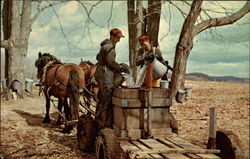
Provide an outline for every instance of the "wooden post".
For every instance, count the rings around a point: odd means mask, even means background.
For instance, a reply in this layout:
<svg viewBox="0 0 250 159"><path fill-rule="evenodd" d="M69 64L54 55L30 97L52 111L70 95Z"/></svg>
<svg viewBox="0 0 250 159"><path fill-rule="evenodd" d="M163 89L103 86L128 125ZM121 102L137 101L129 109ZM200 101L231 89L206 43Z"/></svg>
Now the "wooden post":
<svg viewBox="0 0 250 159"><path fill-rule="evenodd" d="M209 138L207 146L208 149L215 149L216 147L216 132L217 122L216 111L216 107L211 107L209 108L210 110L209 127Z"/></svg>
<svg viewBox="0 0 250 159"><path fill-rule="evenodd" d="M152 120L151 122L152 116L152 109L151 111L152 107L151 109L152 103L152 85L153 81L152 83L153 79L153 65L154 64L150 63L148 69L148 93L147 108L147 136L149 139L152 135L151 131L152 129Z"/></svg>

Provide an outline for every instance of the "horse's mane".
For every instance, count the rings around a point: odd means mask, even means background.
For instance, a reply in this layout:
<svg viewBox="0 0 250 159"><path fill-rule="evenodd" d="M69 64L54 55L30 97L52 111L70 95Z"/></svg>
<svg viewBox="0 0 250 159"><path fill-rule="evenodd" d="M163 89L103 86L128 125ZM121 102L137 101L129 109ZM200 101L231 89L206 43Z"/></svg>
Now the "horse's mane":
<svg viewBox="0 0 250 159"><path fill-rule="evenodd" d="M86 63L90 65L96 65L94 64L88 60L89 61L81 61L80 65L82 63Z"/></svg>
<svg viewBox="0 0 250 159"><path fill-rule="evenodd" d="M54 56L49 53L43 53L42 56L46 56L50 57L50 59L54 61L54 64L62 64L62 62Z"/></svg>

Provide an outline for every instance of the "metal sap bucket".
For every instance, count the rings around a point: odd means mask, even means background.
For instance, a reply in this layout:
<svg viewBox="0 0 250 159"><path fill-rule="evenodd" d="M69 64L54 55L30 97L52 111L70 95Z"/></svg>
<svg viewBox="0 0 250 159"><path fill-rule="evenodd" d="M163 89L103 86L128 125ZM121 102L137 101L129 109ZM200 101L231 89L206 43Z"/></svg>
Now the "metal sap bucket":
<svg viewBox="0 0 250 159"><path fill-rule="evenodd" d="M166 66L159 61L155 58L153 62L153 77L155 80L159 79L165 74L167 70L167 66Z"/></svg>
<svg viewBox="0 0 250 159"><path fill-rule="evenodd" d="M160 87L163 88L168 88L169 86L169 82L166 80L161 80Z"/></svg>
<svg viewBox="0 0 250 159"><path fill-rule="evenodd" d="M187 97L191 97L192 90L192 86L185 86L186 94Z"/></svg>
<svg viewBox="0 0 250 159"><path fill-rule="evenodd" d="M2 89L6 89L7 87L6 83L6 79L1 79L1 87Z"/></svg>
<svg viewBox="0 0 250 159"><path fill-rule="evenodd" d="M20 83L20 81L16 80L15 79L12 83L12 90L15 91L19 91Z"/></svg>
<svg viewBox="0 0 250 159"><path fill-rule="evenodd" d="M186 91L182 89L180 89L179 91L178 89L177 96L177 101L182 103L183 102L185 101L186 93Z"/></svg>
<svg viewBox="0 0 250 159"><path fill-rule="evenodd" d="M32 79L26 79L25 82L25 91L31 92L32 91L33 81Z"/></svg>

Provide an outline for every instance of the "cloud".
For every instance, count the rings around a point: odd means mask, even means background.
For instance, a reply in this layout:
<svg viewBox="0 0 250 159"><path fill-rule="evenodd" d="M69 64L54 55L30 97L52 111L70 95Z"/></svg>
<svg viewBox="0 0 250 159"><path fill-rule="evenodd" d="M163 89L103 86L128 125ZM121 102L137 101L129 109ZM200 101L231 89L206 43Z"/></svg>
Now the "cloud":
<svg viewBox="0 0 250 159"><path fill-rule="evenodd" d="M61 7L60 6L59 13L67 16L69 15L70 16L74 16L77 10L79 3L76 1L71 1L69 2Z"/></svg>
<svg viewBox="0 0 250 159"><path fill-rule="evenodd" d="M33 59L38 58L38 54L39 52L44 53L52 53L56 50L53 48L51 48L44 46L40 47L38 47L28 52L29 56L28 55L28 59Z"/></svg>
<svg viewBox="0 0 250 159"><path fill-rule="evenodd" d="M215 17L221 17L226 15L225 12L225 11L231 14L231 13L236 11L243 7L245 5L246 1L204 1L202 5L203 10L204 9L208 9L208 11L206 11L210 16L214 18ZM206 13L202 12L202 15L205 16L205 14Z"/></svg>
<svg viewBox="0 0 250 159"><path fill-rule="evenodd" d="M91 18L98 24L104 27L99 27L89 22L89 28L84 29L87 16L84 10L77 1L71 1L54 7L58 14L66 35L70 43L70 47L66 42L60 28L57 18L54 13L50 10L41 16L35 24L32 29L28 54L28 59L32 59L35 60L39 51L45 52L49 52L59 58L64 62L79 63L81 58L85 60L89 60L95 63L96 59L95 58L100 48L100 42L106 38L109 38L109 29L107 24L110 14L111 1L104 1L94 8L91 14ZM194 46L190 54L188 61L188 72L192 71L208 73L210 75L227 75L229 74L241 77L249 74L249 69L246 68L249 66L249 24L245 25L239 25L235 24L233 25L216 28L213 36L210 35L208 30L199 34L194 40ZM168 31L170 22L170 31L168 35L159 42L164 59L168 60L172 67L175 54L175 48L178 41L184 19L177 9L171 9L171 23L169 19L168 5L165 5L165 9L162 13L161 19L159 39L161 39ZM116 27L121 29L125 37L116 45L117 56L116 58L118 62L129 63L127 13L126 1L114 1L114 6L109 28L113 28ZM91 5L97 3L94 1L84 2L89 10ZM245 16L238 24L244 23L249 21L249 16ZM176 2L173 3L179 4L183 7L182 2ZM184 7L185 11L189 11L189 7ZM227 2L219 2L222 4L229 5ZM243 6L245 2L240 2ZM88 35L90 32L91 40ZM72 48L70 52L68 47ZM211 2L204 2L204 4L209 3ZM210 7L205 5L205 7Z"/></svg>
<svg viewBox="0 0 250 159"><path fill-rule="evenodd" d="M34 27L30 35L30 39L28 40L33 41L40 41L42 39L47 39L47 34L50 28L47 24L46 26L41 26L38 25L34 26Z"/></svg>

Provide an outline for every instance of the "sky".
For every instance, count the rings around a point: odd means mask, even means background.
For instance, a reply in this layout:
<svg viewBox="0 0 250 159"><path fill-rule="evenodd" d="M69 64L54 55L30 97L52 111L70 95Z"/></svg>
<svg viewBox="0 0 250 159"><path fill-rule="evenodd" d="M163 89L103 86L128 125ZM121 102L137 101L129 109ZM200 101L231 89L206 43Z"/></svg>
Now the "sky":
<svg viewBox="0 0 250 159"><path fill-rule="evenodd" d="M38 56L38 52L48 52L59 58L62 62L79 64L81 59L85 60L89 60L95 63L97 62L95 58L99 50L101 41L109 37L109 30L112 28L120 28L125 36L116 46L117 57L116 58L119 63L123 62L128 63L129 59L128 42L127 9L126 1L114 1L113 6L112 17L108 26L108 22L111 14L111 9L112 1L105 1L94 7L90 16L96 24L89 22L84 8L77 1L69 1L53 7L42 13L32 27L32 31L30 35L27 59L28 67L34 66L34 62ZM204 73L213 76L222 76L249 77L249 54L250 16L249 14L235 24L227 26L218 27L214 29L209 29L201 33L195 37L193 48L188 59L187 69L187 73L198 72ZM165 60L168 60L171 66L173 65L175 53L175 48L179 38L184 19L178 10L172 6L170 15L168 3L162 4L162 11L159 36L160 41L159 46ZM219 12L225 11L220 5L230 9L230 11L235 11L243 6L245 2L243 1L238 2L222 1L218 3L215 1L209 2L205 1L201 7ZM98 3L96 1L82 1L89 11L92 4ZM185 7L182 2L175 2L180 8L188 13L190 7ZM212 17L220 17L225 14L219 14L215 12L209 12ZM43 1L41 5L48 5L47 1ZM34 13L38 10L34 7L32 11ZM67 37L68 41L64 39ZM63 33L61 29L63 27Z"/></svg>

